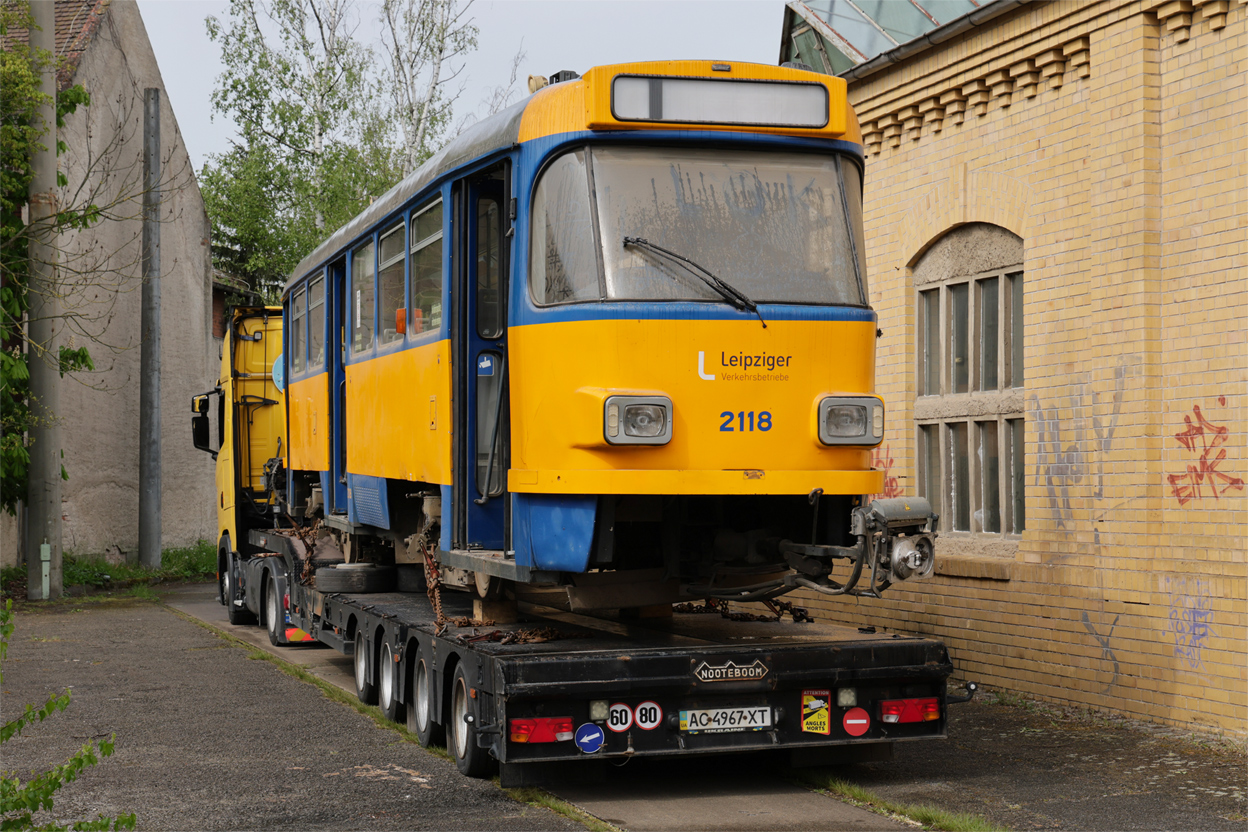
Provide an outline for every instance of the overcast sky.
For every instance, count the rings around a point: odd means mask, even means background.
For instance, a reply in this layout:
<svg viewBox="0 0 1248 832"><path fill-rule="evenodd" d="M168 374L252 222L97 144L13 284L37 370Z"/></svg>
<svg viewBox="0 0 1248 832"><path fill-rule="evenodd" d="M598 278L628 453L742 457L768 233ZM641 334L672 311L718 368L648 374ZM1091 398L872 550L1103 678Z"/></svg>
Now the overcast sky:
<svg viewBox="0 0 1248 832"><path fill-rule="evenodd" d="M456 117L479 109L495 87L507 84L512 58L522 46L526 56L516 88L527 96L524 80L529 74L548 75L565 68L581 73L593 66L627 61L692 58L732 60L774 64L778 58L784 0L475 0L471 12L480 30L478 49L466 57L458 82L465 85L456 107ZM233 125L219 115L213 116L210 97L221 68L219 46L208 39L203 20L209 15L228 18L228 2L213 0L137 0L160 67L167 93L197 171L208 154L225 152L234 133ZM362 33L374 28L380 3L361 1Z"/></svg>

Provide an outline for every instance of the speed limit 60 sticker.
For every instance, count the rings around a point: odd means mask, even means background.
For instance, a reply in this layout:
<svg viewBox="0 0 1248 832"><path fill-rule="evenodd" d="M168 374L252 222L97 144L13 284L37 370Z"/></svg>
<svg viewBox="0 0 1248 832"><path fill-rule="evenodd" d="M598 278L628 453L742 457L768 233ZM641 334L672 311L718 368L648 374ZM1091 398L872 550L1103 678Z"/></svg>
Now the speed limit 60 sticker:
<svg viewBox="0 0 1248 832"><path fill-rule="evenodd" d="M643 730L653 730L661 724L663 719L663 712L661 707L653 701L647 701L637 705L635 709L624 703L615 703L610 706L607 723L607 727L613 732L620 733L627 731L635 724Z"/></svg>
<svg viewBox="0 0 1248 832"><path fill-rule="evenodd" d="M633 711L627 704L621 703L615 703L610 706L607 723L607 727L612 731L617 733L627 731L633 725Z"/></svg>

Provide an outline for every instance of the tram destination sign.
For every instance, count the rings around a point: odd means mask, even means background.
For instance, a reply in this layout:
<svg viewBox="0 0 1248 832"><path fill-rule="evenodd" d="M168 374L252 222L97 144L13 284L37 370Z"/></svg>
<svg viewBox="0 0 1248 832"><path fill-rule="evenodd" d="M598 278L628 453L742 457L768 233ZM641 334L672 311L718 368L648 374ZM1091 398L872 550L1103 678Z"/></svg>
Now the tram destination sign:
<svg viewBox="0 0 1248 832"><path fill-rule="evenodd" d="M712 665L705 660L696 666L693 672L698 681L706 683L717 682L750 681L761 680L769 673L769 668L760 660L756 659L753 663L746 665L739 665L731 660L719 665Z"/></svg>

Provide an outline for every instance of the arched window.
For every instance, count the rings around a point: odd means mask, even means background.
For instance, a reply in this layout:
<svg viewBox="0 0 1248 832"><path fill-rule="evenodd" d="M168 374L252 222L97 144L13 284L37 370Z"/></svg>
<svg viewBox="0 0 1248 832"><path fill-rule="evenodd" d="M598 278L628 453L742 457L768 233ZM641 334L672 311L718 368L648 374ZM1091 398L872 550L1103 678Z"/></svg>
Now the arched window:
<svg viewBox="0 0 1248 832"><path fill-rule="evenodd" d="M912 274L917 296L917 396L915 406L919 490L942 516L942 530L1000 536L1021 534L1025 526L1024 489L1024 459L1023 240L1002 227L976 222L949 231L927 250L914 265Z"/></svg>

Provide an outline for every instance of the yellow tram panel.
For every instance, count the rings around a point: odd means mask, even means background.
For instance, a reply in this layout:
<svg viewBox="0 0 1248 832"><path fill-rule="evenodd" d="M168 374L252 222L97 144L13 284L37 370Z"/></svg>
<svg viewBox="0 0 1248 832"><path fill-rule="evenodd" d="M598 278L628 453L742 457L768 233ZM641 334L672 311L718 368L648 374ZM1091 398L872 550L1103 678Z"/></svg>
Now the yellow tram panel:
<svg viewBox="0 0 1248 832"><path fill-rule="evenodd" d="M765 330L758 321L624 319L563 322L511 328L512 469L507 484L512 491L539 493L664 493L668 494L805 493L820 487L830 494L874 493L882 487L882 473L872 470L869 447L825 447L817 439L816 414L819 400L828 395L870 395L874 381L875 324L868 321L777 321ZM664 446L618 446L605 441L603 402L611 395L666 395L672 402L672 440ZM744 371L738 364L746 354L764 360L758 371ZM751 414L750 430L741 430L745 417L735 414ZM767 429L759 429L765 412Z"/></svg>
<svg viewBox="0 0 1248 832"><path fill-rule="evenodd" d="M451 435L452 431L450 340L439 341L399 351L346 366L346 414L347 470L361 475L450 485L452 469Z"/></svg>
<svg viewBox="0 0 1248 832"><path fill-rule="evenodd" d="M289 431L289 465L293 470L328 471L330 467L330 443L332 432L329 403L328 374L323 373L290 383L286 393L288 405Z"/></svg>
<svg viewBox="0 0 1248 832"><path fill-rule="evenodd" d="M859 144L863 141L857 117L847 99L847 85L844 79L799 69L741 62L694 61L640 62L597 67L586 72L582 78L544 88L531 97L522 118L518 138L520 142L551 135L587 130L703 130L759 133L799 137L835 138ZM778 126L621 121L612 113L611 90L612 80L621 75L708 79L804 82L822 84L829 93L829 120L825 126L818 128ZM729 67L718 71L712 67Z"/></svg>

